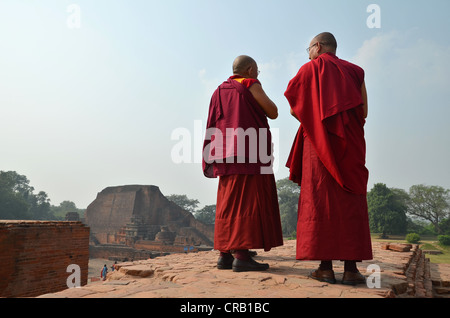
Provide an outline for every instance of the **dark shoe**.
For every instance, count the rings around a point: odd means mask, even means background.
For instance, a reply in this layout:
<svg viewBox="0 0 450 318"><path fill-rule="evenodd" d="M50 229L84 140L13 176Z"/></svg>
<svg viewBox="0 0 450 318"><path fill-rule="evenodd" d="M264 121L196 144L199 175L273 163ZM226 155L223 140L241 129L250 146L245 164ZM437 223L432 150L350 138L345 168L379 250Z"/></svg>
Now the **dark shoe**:
<svg viewBox="0 0 450 318"><path fill-rule="evenodd" d="M232 265L234 260L234 258L231 254L228 256L220 256L217 263L217 268L220 269L232 269Z"/></svg>
<svg viewBox="0 0 450 318"><path fill-rule="evenodd" d="M316 280L323 282L326 282L331 284L335 284L336 282L335 276L333 270L324 270L318 269L310 272L309 277Z"/></svg>
<svg viewBox="0 0 450 318"><path fill-rule="evenodd" d="M242 260L235 258L232 264L232 268L234 272L255 271L263 271L268 269L269 265L265 263L259 263L254 260L251 258L247 261Z"/></svg>
<svg viewBox="0 0 450 318"><path fill-rule="evenodd" d="M366 279L365 278L359 271L357 272L355 272L345 271L343 275L342 282L342 284L349 285L365 284L366 283Z"/></svg>

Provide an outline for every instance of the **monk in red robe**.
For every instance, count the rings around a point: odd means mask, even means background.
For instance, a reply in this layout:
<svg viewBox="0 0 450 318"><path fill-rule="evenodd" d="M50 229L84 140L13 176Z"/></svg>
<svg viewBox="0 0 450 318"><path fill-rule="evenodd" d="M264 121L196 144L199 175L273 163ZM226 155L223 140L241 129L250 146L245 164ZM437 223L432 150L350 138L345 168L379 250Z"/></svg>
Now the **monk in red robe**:
<svg viewBox="0 0 450 318"><path fill-rule="evenodd" d="M283 243L276 185L272 167L272 142L268 118L275 119L278 115L278 109L266 94L257 78L259 73L256 62L250 57L244 55L236 58L233 64L233 75L216 89L211 99L204 143L202 164L205 177L213 178L219 177L216 210L214 248L221 252L217 263L218 269L233 269L233 271L256 271L268 269L268 264L255 262L251 249L263 249L267 251Z"/></svg>
<svg viewBox="0 0 450 318"><path fill-rule="evenodd" d="M342 283L347 284L365 283L364 277L357 269L356 262L372 259L372 252L366 195L367 191L368 171L365 166L365 147L364 126L367 115L367 95L365 85L363 68L336 57L337 41L331 33L326 32L318 35L312 40L308 49L310 62L302 66L297 74L289 83L285 95L291 107L291 114L300 121L300 127L295 139L286 165L290 170L290 179L301 186L298 211L296 258L300 260L321 260L320 267L309 275L313 278L331 283L336 282L332 264L333 259L344 261L344 273Z"/></svg>

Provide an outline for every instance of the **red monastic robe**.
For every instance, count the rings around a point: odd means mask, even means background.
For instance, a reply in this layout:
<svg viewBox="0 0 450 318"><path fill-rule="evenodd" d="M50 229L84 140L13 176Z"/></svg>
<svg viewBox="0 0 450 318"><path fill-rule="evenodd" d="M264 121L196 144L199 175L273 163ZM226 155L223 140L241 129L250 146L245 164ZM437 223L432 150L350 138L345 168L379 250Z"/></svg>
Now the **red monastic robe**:
<svg viewBox="0 0 450 318"><path fill-rule="evenodd" d="M273 247L283 245L280 217L275 179L271 169L272 157L272 143L269 124L265 114L245 84L240 83L231 77L216 89L211 99L207 124L207 133L205 139L203 151L203 170L206 177L212 178L219 177L216 211L214 249L221 251L252 249L260 249L269 250ZM239 133L244 133L245 137L240 139Z"/></svg>
<svg viewBox="0 0 450 318"><path fill-rule="evenodd" d="M314 260L361 260L372 259L372 253L366 195L367 191L368 171L365 166L364 112L362 106L361 86L364 80L364 71L359 67L341 59L330 53L325 53L303 66L295 77L291 80L285 93L291 107L301 124L295 139L286 165L290 170L290 179L301 186L301 190L298 208L297 239L297 259Z"/></svg>

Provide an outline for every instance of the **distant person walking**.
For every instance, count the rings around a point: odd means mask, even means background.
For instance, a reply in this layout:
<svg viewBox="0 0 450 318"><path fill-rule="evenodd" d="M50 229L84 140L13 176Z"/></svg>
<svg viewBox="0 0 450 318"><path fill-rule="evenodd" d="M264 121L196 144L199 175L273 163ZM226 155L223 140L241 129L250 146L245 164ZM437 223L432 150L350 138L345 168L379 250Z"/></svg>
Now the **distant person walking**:
<svg viewBox="0 0 450 318"><path fill-rule="evenodd" d="M252 57L243 55L236 58L233 63L233 75L216 89L211 99L203 152L203 171L205 176L211 178L219 177L216 211L214 247L220 254L217 264L218 269L231 269L236 272L265 270L269 268L268 264L255 262L249 249L263 249L267 251L274 247L283 245L277 190L272 168L272 140L267 117L274 119L278 117L278 109L265 93L257 77L259 73L257 64ZM230 252L234 250L234 257Z"/></svg>
<svg viewBox="0 0 450 318"><path fill-rule="evenodd" d="M366 150L364 132L365 119L367 115L367 96L364 79L364 70L358 66L336 57L337 41L331 33L325 32L318 35L312 40L308 49L310 62L302 66L297 74L289 83L285 95L291 107L291 113L301 124L294 142L287 164L290 169L290 179L301 186L300 198L298 206L297 241L296 257L300 260L321 260L319 268L311 273L311 278L332 283L336 282L332 264L332 260L344 260L344 273L342 283L347 284L365 283L364 277L357 269L356 262L372 259L371 241L368 217L367 194L368 171L365 166Z"/></svg>
<svg viewBox="0 0 450 318"><path fill-rule="evenodd" d="M106 263L101 271L101 277L104 282L106 279L106 277L108 270Z"/></svg>

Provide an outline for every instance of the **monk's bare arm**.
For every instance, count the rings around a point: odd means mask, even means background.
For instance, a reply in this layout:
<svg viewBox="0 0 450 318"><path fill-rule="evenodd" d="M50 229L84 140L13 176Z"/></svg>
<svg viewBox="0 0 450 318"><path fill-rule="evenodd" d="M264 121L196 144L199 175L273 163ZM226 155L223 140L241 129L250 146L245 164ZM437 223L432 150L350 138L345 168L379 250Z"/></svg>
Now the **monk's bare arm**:
<svg viewBox="0 0 450 318"><path fill-rule="evenodd" d="M256 83L250 87L250 91L254 97L266 114L270 119L276 119L278 116L278 109L274 102L266 95L260 84Z"/></svg>
<svg viewBox="0 0 450 318"><path fill-rule="evenodd" d="M367 92L365 84L365 82L363 82L361 89L362 96L363 102L364 118L367 118L368 114L368 101Z"/></svg>

